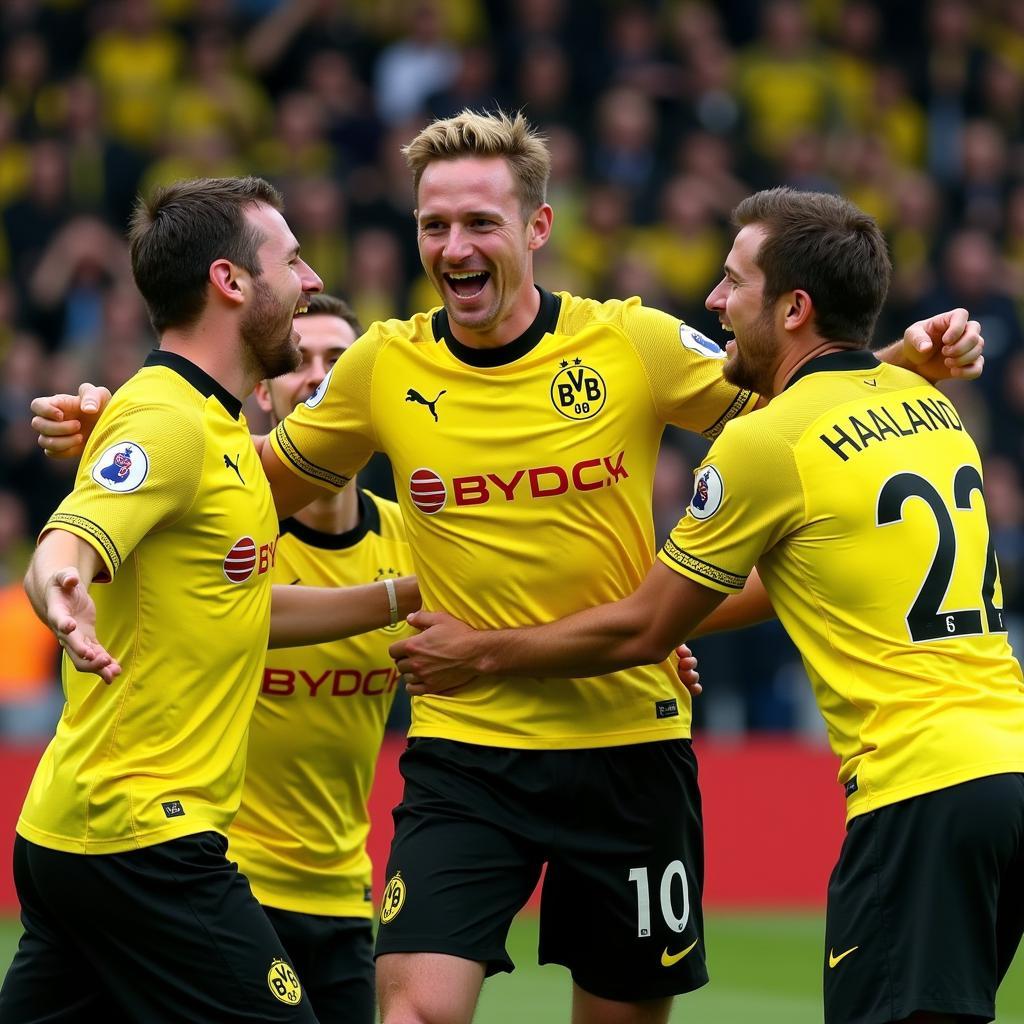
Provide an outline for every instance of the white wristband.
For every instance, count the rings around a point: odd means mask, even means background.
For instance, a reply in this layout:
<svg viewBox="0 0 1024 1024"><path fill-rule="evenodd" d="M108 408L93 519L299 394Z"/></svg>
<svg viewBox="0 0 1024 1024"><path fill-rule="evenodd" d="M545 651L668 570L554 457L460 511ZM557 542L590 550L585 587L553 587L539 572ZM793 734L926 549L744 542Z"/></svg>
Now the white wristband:
<svg viewBox="0 0 1024 1024"><path fill-rule="evenodd" d="M382 580L386 590L388 599L390 615L390 625L393 626L397 624L398 620L398 602L394 580L391 578L386 578Z"/></svg>

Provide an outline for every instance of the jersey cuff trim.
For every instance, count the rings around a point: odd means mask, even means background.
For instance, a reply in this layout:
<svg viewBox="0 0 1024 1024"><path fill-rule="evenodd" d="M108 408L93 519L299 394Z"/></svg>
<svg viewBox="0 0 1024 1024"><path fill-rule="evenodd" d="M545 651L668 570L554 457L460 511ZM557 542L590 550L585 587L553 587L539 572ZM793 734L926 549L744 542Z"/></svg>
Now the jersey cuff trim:
<svg viewBox="0 0 1024 1024"><path fill-rule="evenodd" d="M741 389L727 408L718 419L709 427L702 431L702 435L709 440L716 439L729 421L739 415L754 398L753 393L745 389Z"/></svg>
<svg viewBox="0 0 1024 1024"><path fill-rule="evenodd" d="M278 448L283 456L302 474L340 490L350 481L350 477L343 476L311 462L302 455L288 434L283 421L278 427L274 435Z"/></svg>
<svg viewBox="0 0 1024 1024"><path fill-rule="evenodd" d="M725 588L738 591L743 589L747 577L733 573L700 559L681 549L669 538L665 543L661 553L666 559L690 573L716 585L716 589Z"/></svg>
<svg viewBox="0 0 1024 1024"><path fill-rule="evenodd" d="M84 539L90 539L94 541L113 575L118 571L122 563L122 559L114 542L110 535L97 524L91 520L76 514L65 512L56 512L50 518L43 531L63 526L70 527L75 533L87 535Z"/></svg>

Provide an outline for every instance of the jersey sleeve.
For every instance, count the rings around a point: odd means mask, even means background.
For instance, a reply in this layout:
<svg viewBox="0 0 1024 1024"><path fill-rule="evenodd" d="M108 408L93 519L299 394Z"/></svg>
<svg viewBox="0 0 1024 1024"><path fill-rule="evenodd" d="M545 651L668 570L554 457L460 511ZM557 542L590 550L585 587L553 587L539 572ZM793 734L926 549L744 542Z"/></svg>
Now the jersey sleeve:
<svg viewBox="0 0 1024 1024"><path fill-rule="evenodd" d="M805 506L802 486L790 447L763 426L744 423L732 425L715 443L695 475L694 491L689 504L658 556L665 565L707 587L727 593L741 591L751 570L764 553L804 522Z"/></svg>
<svg viewBox="0 0 1024 1024"><path fill-rule="evenodd" d="M201 416L196 412L169 404L121 402L116 401L103 415L90 438L80 464L74 488L46 523L43 532L59 528L82 538L95 548L106 567L107 580L115 575L126 558L150 531L175 521L191 507L199 487L205 451L205 437Z"/></svg>
<svg viewBox="0 0 1024 1024"><path fill-rule="evenodd" d="M725 355L718 345L678 319L662 311L642 306L637 300L630 300L623 307L623 327L645 369L656 409L663 420L711 439L716 438L732 418L753 408L756 396L725 381L721 373Z"/></svg>
<svg viewBox="0 0 1024 1024"><path fill-rule="evenodd" d="M374 371L381 341L379 329L375 326L354 343L337 361L314 394L285 418L269 438L275 454L295 474L338 492L364 466L379 445L372 426L371 393Z"/></svg>

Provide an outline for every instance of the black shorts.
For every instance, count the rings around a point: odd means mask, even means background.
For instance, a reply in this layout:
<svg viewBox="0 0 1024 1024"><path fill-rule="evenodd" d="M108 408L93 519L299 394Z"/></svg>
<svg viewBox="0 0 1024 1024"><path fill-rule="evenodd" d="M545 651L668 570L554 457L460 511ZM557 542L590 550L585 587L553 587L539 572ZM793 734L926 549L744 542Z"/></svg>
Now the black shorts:
<svg viewBox="0 0 1024 1024"><path fill-rule="evenodd" d="M23 936L0 993L0 1020L5 1024L45 1021L78 1024L140 1022L155 1024L254 1022L317 1023L281 943L250 889L247 881L225 857L227 842L220 834L206 832L123 853L88 855L58 852L15 838L14 877L22 909Z"/></svg>
<svg viewBox="0 0 1024 1024"><path fill-rule="evenodd" d="M976 779L887 806L853 818L829 884L824 971L825 1024L889 1024L922 1010L984 1021L994 1020L996 989L1012 960L1024 930L1024 774L1003 774Z"/></svg>
<svg viewBox="0 0 1024 1024"><path fill-rule="evenodd" d="M375 999L372 923L369 919L325 916L282 910L264 905L264 909L288 954L289 960L300 978L304 994L316 1016L325 1024L370 1024L374 1023Z"/></svg>
<svg viewBox="0 0 1024 1024"><path fill-rule="evenodd" d="M405 782L403 801L394 811L395 827L375 953L436 952L486 963L487 974L514 969L504 944L512 919L529 898L546 863L541 900L539 960L567 966L577 986L599 997L630 1002L666 997L706 984L702 918L703 838L696 761L688 739L582 750L512 750L427 738L412 739L399 762Z"/></svg>

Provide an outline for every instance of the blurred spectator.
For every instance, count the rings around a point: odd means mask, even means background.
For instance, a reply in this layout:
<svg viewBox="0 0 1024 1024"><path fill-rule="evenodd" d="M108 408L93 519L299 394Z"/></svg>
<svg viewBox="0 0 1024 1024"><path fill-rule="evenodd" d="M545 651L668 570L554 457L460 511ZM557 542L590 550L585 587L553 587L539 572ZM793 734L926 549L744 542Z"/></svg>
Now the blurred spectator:
<svg viewBox="0 0 1024 1024"><path fill-rule="evenodd" d="M22 586L22 578L33 546L24 506L18 495L0 487L0 642L5 656L0 661L0 739L9 743L42 743L51 736L63 703L56 684L59 662L59 648L53 635L35 615Z"/></svg>
<svg viewBox="0 0 1024 1024"><path fill-rule="evenodd" d="M394 125L425 112L427 98L432 94L451 87L456 78L458 63L456 49L443 37L441 17L436 3L431 0L416 0L409 19L408 34L393 43L381 52L374 69L374 88L378 113L386 124Z"/></svg>
<svg viewBox="0 0 1024 1024"><path fill-rule="evenodd" d="M151 0L116 0L108 9L112 19L93 39L86 58L87 67L98 82L104 97L108 128L114 137L127 145L150 150L159 142L165 121L165 111L183 60L183 46L181 40L167 28L159 24L155 7Z"/></svg>

